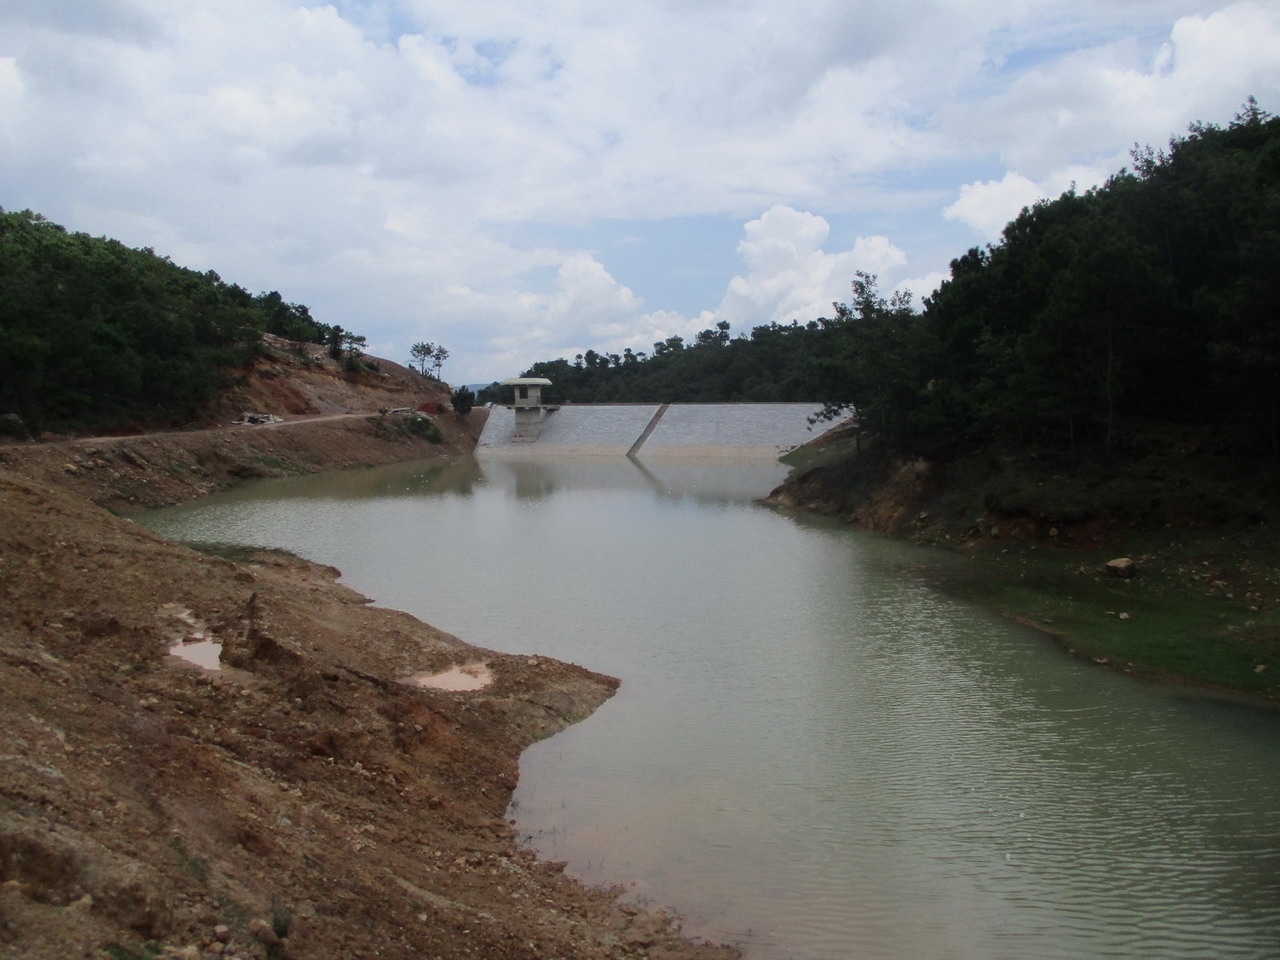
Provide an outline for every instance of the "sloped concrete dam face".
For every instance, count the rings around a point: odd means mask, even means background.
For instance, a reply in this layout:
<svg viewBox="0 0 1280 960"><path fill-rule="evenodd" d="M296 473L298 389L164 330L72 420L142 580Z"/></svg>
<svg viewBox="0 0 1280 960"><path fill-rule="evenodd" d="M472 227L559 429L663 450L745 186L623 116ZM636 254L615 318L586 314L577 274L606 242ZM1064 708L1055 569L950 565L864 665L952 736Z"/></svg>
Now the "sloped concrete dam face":
<svg viewBox="0 0 1280 960"><path fill-rule="evenodd" d="M820 434L827 427L810 425L809 418L822 409L819 403L714 403L706 404L581 404L543 410L534 439L516 438L514 410L497 406L491 412L477 446L478 456L566 455L746 459L773 459Z"/></svg>

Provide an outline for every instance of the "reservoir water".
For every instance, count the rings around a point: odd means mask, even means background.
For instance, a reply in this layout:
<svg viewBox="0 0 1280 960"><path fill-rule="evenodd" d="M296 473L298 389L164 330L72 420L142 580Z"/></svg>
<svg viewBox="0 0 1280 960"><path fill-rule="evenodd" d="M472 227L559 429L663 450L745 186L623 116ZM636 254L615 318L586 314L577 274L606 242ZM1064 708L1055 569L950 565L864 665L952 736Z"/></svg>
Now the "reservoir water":
<svg viewBox="0 0 1280 960"><path fill-rule="evenodd" d="M591 884L621 885L638 902L677 910L690 934L741 943L749 960L1088 958L1260 958L1280 956L1280 716L1165 687L1144 684L1070 658L1046 638L934 589L962 559L854 532L833 522L782 513L754 503L784 475L776 466L587 459L414 465L251 484L198 503L148 514L142 522L169 537L278 546L338 567L354 589L485 647L562 658L622 678L620 692L590 719L526 751L511 815L533 848Z"/></svg>

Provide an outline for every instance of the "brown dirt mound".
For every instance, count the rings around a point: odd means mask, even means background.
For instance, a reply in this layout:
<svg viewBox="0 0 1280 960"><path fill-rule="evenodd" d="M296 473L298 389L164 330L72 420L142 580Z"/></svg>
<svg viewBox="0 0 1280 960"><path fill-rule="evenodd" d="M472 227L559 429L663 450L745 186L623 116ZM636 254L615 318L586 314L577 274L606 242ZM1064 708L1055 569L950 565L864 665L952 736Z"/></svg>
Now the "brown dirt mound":
<svg viewBox="0 0 1280 960"><path fill-rule="evenodd" d="M244 411L268 412L282 417L309 416L372 411L433 401L447 403L451 392L449 386L389 360L368 356L357 359L349 370L346 362L330 358L325 348L317 344L295 343L266 333L263 338L259 357L251 367L241 372L238 382L215 402L208 411L209 425L237 420Z"/></svg>

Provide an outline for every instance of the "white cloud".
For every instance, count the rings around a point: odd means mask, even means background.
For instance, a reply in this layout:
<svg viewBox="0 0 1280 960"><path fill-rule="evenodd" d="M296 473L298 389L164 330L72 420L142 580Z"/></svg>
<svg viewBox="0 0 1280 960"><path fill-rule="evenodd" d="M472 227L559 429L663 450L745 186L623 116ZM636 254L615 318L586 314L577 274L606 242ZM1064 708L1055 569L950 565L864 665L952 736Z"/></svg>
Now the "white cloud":
<svg viewBox="0 0 1280 960"><path fill-rule="evenodd" d="M822 249L830 230L828 222L819 216L777 204L744 227L745 236L737 248L747 268L746 273L733 278L713 318L727 321L740 332L746 327L773 322L806 321L831 314L831 302L848 297L849 284L857 270L879 274L900 268L907 261L904 253L883 236L858 237L852 250L830 253Z"/></svg>
<svg viewBox="0 0 1280 960"><path fill-rule="evenodd" d="M11 142L16 130L15 118L22 109L25 86L16 59L12 57L0 57L0 139Z"/></svg>
<svg viewBox="0 0 1280 960"><path fill-rule="evenodd" d="M1104 181L1111 171L1095 167L1071 166L1052 172L1040 182L1035 182L1014 171L1008 171L1002 179L961 185L959 199L942 210L945 218L965 223L990 242L996 240L1007 223L1016 217L1024 207L1028 207L1043 199L1054 199L1073 187L1081 192Z"/></svg>
<svg viewBox="0 0 1280 960"><path fill-rule="evenodd" d="M545 293L509 289L501 294L460 286L449 289L445 306L452 319L433 328L461 333L468 324L483 319L487 333L486 348L494 354L495 376L510 376L537 361L576 354L591 348L618 351L636 337L637 329L646 326L641 314L643 303L629 288L617 282L599 262L584 253L571 254L558 265L552 291Z"/></svg>
<svg viewBox="0 0 1280 960"><path fill-rule="evenodd" d="M1134 142L1161 145L1195 119L1227 119L1231 107L1259 88L1276 91L1280 68L1280 7L1246 2L1180 17L1170 27L1167 39L1149 49L1129 38L1091 45L1045 61L1020 74L991 97L947 107L947 123L965 136L999 145L1000 157L1009 165L1002 179L961 184L958 199L943 209L944 217L966 224L989 241L1024 207L1042 198L1056 198L1073 183L1081 190L1096 186L1129 161L1128 150ZM1082 162L1064 164L1071 157Z"/></svg>
<svg viewBox="0 0 1280 960"><path fill-rule="evenodd" d="M746 270L729 281L720 305L691 317L667 310L643 311L643 301L592 257L576 253L558 267L554 291L548 294L523 293L507 299L487 296L472 290L458 290L454 310L487 315L490 329L498 331L489 342L509 375L540 359L569 358L588 349L619 354L626 348L649 352L653 343L677 334L690 341L697 332L727 320L736 333L747 333L751 327L776 322L806 321L832 314L832 301L849 299L850 281L858 270L884 275L899 270L906 262L905 254L883 236L858 237L849 251L829 252L823 249L831 228L823 217L777 205L743 226L744 236L737 248ZM926 278L930 291L942 278Z"/></svg>
<svg viewBox="0 0 1280 960"><path fill-rule="evenodd" d="M1280 6L1245 2L1175 18L1161 41L1144 43L1132 35L1085 46L1039 62L997 87L992 95L945 105L939 114L950 133L969 142L994 146L1007 168L1036 181L1070 161L1113 171L1127 162L1127 150L1135 142L1161 144L1196 119L1223 121L1251 92L1267 100L1280 93Z"/></svg>
<svg viewBox="0 0 1280 960"><path fill-rule="evenodd" d="M448 342L454 374L475 380L506 372L522 350L648 343L725 318L738 325L815 316L846 295L853 268L895 277L907 261L926 278L963 250L968 227L989 238L1032 194L1053 196L1075 178L1082 189L1122 164L1133 141L1161 143L1193 118L1224 121L1250 92L1273 111L1280 96L1280 10L1270 4L1205 0L1026 0L997 4L968 0L824 0L789 6L758 0L613 5L567 0L546 7L506 0L339 0L301 5L295 0L104 0L88 12L72 0L20 0L0 9L0 206L34 208L74 229L111 234L255 289L273 289L396 350L418 339ZM661 284L632 290L617 282L590 229L611 218L668 219L751 222L740 247L744 268L701 306L675 311ZM858 239L848 250L827 252L831 222Z"/></svg>
<svg viewBox="0 0 1280 960"><path fill-rule="evenodd" d="M601 337L613 322L636 314L642 302L630 289L620 284L593 258L581 253L570 256L560 267L555 295L548 301L548 315L550 320L566 326L570 329L585 327L588 333Z"/></svg>
<svg viewBox="0 0 1280 960"><path fill-rule="evenodd" d="M1005 224L1024 207L1032 204L1043 196L1041 188L1026 177L1009 170L1001 180L961 185L959 199L944 210L944 217L964 222L988 238L998 237Z"/></svg>
<svg viewBox="0 0 1280 960"><path fill-rule="evenodd" d="M919 277L905 278L894 284L894 290L910 291L912 295L912 301L916 309L923 309L925 299L935 293L942 283L949 278L949 273L941 271L932 271Z"/></svg>

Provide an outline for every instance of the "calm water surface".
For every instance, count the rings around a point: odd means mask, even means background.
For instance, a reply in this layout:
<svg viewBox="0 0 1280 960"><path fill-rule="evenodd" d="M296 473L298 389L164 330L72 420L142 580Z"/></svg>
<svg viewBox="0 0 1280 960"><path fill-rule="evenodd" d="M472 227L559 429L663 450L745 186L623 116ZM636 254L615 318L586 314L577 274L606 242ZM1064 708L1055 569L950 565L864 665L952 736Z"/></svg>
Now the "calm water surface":
<svg viewBox="0 0 1280 960"><path fill-rule="evenodd" d="M282 546L340 568L353 588L478 644L511 652L548 654L623 678L621 692L589 720L526 751L512 814L535 848L590 883L623 885L638 901L677 908L691 933L742 942L751 960L990 958L1259 958L1280 956L1280 717L1136 682L1069 659L1044 638L931 589L958 560L856 533L836 524L779 513L752 503L782 478L781 467L587 460L416 465L254 484L197 504L148 514L145 523L172 537Z"/></svg>

